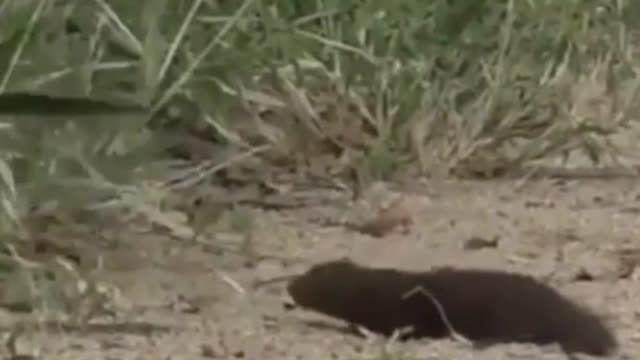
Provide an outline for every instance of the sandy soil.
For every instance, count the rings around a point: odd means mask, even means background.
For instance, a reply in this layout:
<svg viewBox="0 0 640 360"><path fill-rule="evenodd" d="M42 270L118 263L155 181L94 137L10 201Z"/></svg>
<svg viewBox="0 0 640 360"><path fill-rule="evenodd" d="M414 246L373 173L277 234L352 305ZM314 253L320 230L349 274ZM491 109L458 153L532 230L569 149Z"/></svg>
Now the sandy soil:
<svg viewBox="0 0 640 360"><path fill-rule="evenodd" d="M424 270L434 266L486 267L525 272L547 279L566 293L591 305L608 318L618 335L622 347L614 359L640 359L640 302L640 268L635 269L640 260L640 182L633 179L556 180L528 182L508 181L491 182L427 181L388 191L388 195L405 195L412 204L414 221L406 232L398 231L381 238L371 237L343 227L323 225L323 219L345 217L356 220L367 212L364 204L349 205L345 200L293 210L260 212L261 223L267 224L259 234L262 247L279 256L249 263L244 257L229 254L221 255L202 245L186 245L158 236L147 236L130 240L131 247L121 251L108 276L121 288L132 306L115 321L94 324L83 331L43 331L35 341L47 359L303 359L307 360L346 359L566 359L556 346L542 347L512 344L475 349L453 340L419 341L401 344L387 342L383 339L362 339L343 333L341 322L299 310L286 311L283 305L286 298L282 283L254 289L252 285L257 281L302 271L315 262L346 256L364 264ZM497 239L497 247L469 249L464 246L472 238Z"/></svg>

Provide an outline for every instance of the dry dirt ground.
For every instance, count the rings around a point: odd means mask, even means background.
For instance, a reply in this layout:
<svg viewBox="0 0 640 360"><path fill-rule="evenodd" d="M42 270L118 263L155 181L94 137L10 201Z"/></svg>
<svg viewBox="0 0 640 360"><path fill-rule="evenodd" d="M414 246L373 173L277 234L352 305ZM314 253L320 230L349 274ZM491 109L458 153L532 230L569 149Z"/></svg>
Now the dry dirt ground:
<svg viewBox="0 0 640 360"><path fill-rule="evenodd" d="M613 359L640 359L640 282L640 196L640 180L616 178L570 180L550 179L527 182L506 180L497 182L425 181L387 192L405 196L412 205L414 221L405 232L397 231L379 239L339 226L328 226L322 219L346 217L354 220L366 212L366 205L337 201L285 211L259 211L260 222L265 225L257 234L255 247L276 255L251 263L239 255L217 253L205 245L186 245L158 236L139 237L130 241L131 247L121 251L119 263L114 262L108 277L120 287L131 306L115 320L95 324L81 332L45 330L34 339L46 359L302 359L306 360L349 359L567 359L556 346L541 347L511 344L475 349L453 340L418 341L400 344L374 338L358 338L340 331L341 322L300 310L286 311L283 305L287 297L282 282L254 289L254 282L302 271L315 262L346 256L364 264L423 270L434 266L487 267L524 272L546 279L567 294L596 308L614 327L622 347ZM497 239L497 247L470 249L465 246L471 238Z"/></svg>

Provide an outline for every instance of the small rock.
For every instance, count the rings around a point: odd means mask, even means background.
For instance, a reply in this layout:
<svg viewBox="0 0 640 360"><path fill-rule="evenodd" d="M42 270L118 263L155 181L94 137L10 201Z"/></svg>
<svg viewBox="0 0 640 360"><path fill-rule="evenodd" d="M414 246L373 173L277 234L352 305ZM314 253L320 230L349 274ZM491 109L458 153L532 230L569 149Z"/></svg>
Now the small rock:
<svg viewBox="0 0 640 360"><path fill-rule="evenodd" d="M497 248L499 241L499 236L494 236L491 240L477 236L473 236L464 243L464 249L473 251L476 250L480 250L486 248Z"/></svg>
<svg viewBox="0 0 640 360"><path fill-rule="evenodd" d="M207 344L202 344L200 347L201 356L207 358L216 358L220 357L218 353L216 351L211 345Z"/></svg>
<svg viewBox="0 0 640 360"><path fill-rule="evenodd" d="M580 268L574 276L572 281L585 282L590 282L595 280L595 279L594 275L590 273L587 269L583 268Z"/></svg>

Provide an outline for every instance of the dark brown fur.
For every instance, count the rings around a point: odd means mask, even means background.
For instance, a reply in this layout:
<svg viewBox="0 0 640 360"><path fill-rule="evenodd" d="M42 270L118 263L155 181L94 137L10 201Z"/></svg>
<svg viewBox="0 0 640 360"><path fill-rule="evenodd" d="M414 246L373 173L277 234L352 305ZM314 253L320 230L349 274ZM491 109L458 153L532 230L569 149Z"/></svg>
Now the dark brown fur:
<svg viewBox="0 0 640 360"><path fill-rule="evenodd" d="M389 336L396 330L409 326L414 329L402 339L426 337L438 338L450 335L439 311L430 297L417 293L403 300L403 295L418 287L422 287L437 300L455 330L472 341L485 344L501 342L530 342L540 344L558 343L568 353L580 352L598 356L605 356L617 349L617 340L601 319L586 308L571 301L552 288L527 275L485 270L440 269L429 272L404 272L392 269L379 269L367 268L346 260L338 260L317 265L289 283L288 291L297 305L362 326L373 332Z"/></svg>

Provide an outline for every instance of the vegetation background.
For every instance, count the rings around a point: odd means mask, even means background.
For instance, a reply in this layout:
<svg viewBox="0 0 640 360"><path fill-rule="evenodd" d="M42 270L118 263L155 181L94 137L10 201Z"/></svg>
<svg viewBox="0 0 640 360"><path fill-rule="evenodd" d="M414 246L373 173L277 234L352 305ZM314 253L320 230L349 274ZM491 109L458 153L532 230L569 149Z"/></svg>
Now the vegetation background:
<svg viewBox="0 0 640 360"><path fill-rule="evenodd" d="M92 304L104 292L85 271L76 270L81 261L69 254L72 237L103 246L112 243L105 234L120 226L145 221L178 237L194 237L203 211L210 222L215 212L232 204L264 202L267 195L286 194L293 185L332 186L357 195L373 181L415 176L485 178L531 175L550 165L562 167L570 157L580 159L586 167L628 166L634 154L624 150L636 140L640 73L638 24L640 3L629 0L431 0L285 0L188 0L4 0L0 2L0 222L3 251L0 264L2 306L12 312L32 312L36 304L86 319L91 314L77 302ZM76 99L70 102L28 95L39 94ZM97 107L90 99L117 105ZM210 192L203 190L215 185L226 191ZM203 205L203 192L210 199Z"/></svg>

